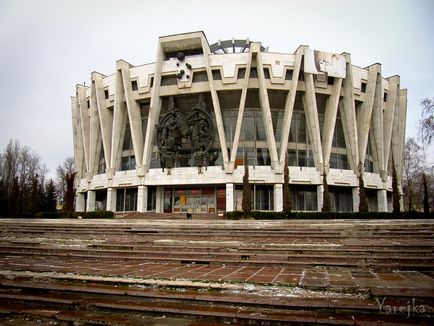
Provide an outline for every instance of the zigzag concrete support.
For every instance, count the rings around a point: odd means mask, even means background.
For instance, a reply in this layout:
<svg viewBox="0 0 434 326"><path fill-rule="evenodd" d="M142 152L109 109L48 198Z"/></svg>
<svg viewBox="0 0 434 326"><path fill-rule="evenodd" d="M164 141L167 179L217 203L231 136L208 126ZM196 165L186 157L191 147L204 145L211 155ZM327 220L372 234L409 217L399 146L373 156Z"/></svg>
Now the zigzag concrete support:
<svg viewBox="0 0 434 326"><path fill-rule="evenodd" d="M136 166L139 176L144 176L144 170L140 163L143 158L143 152L144 146L143 142L142 125L139 104L133 99L132 90L130 75L130 65L126 62L120 59L117 63L117 68L121 73L124 93L126 106L128 115L128 120L130 127L133 146L136 163Z"/></svg>
<svg viewBox="0 0 434 326"><path fill-rule="evenodd" d="M315 94L315 89L313 79L313 75L309 73L304 73L306 91L303 97L303 104L306 116L306 125L308 132L311 144L314 159L315 163L316 169L322 173L324 169L323 153L322 149L320 131Z"/></svg>
<svg viewBox="0 0 434 326"><path fill-rule="evenodd" d="M230 163L228 168L228 172L233 172L238 146L239 141L240 137L245 106L249 81L251 67L252 59L252 53L249 53L248 62L247 62L245 78L244 83L241 94L240 103L237 119L236 127L233 141L233 145L231 151Z"/></svg>
<svg viewBox="0 0 434 326"><path fill-rule="evenodd" d="M216 91L213 77L210 65L209 58L210 53L209 46L205 38L203 36L201 39L202 47L204 54L204 58L207 75L209 83L209 87L211 95L214 110L216 121L216 125L218 133L224 166L226 173L232 173L233 170L230 165L226 142L226 136L225 136L223 120L219 101L217 91Z"/></svg>
<svg viewBox="0 0 434 326"><path fill-rule="evenodd" d="M110 180L118 169L119 169L121 160L123 141L125 130L127 118L127 114L126 105L124 99L124 95L121 71L117 69L116 74L116 91L114 104L113 125L112 141L111 158L110 168L107 173Z"/></svg>
<svg viewBox="0 0 434 326"><path fill-rule="evenodd" d="M97 98L96 91L95 82L91 81L91 86L90 107L89 112L90 110L90 161L89 165L90 165L89 171L91 178L94 175L98 174L98 168L101 151L102 143L101 130L100 125L100 121L98 111Z"/></svg>
<svg viewBox="0 0 434 326"><path fill-rule="evenodd" d="M349 158L349 163L352 170L357 174L359 161L359 145L357 123L355 105L353 87L353 74L350 54L344 53L346 60L346 78L342 81L343 93L343 98L339 102L339 108L342 121L345 139L347 147L347 151Z"/></svg>
<svg viewBox="0 0 434 326"><path fill-rule="evenodd" d="M163 48L162 50L161 41L159 41L158 45L156 63L155 62L154 81L154 85L151 92L150 109L149 107L148 121L144 143L143 157L142 162L143 168L145 172L149 171L151 159L153 148L154 139L156 136L156 127L160 113L161 107L160 91L162 68L164 57Z"/></svg>
<svg viewBox="0 0 434 326"><path fill-rule="evenodd" d="M271 112L269 100L268 93L265 83L264 69L263 68L261 54L258 43L253 43L251 47L251 51L255 54L256 52L257 66L258 79L259 89L259 101L261 108L266 135L269 151L271 162L271 166L275 171L278 166L278 159L276 145L273 128ZM257 44L257 46L254 45Z"/></svg>
<svg viewBox="0 0 434 326"><path fill-rule="evenodd" d="M112 138L113 118L113 114L111 110L107 109L105 102L105 97L103 87L103 75L95 72L92 72L92 82L94 83L98 110L98 115L100 120L100 124L102 140L106 169L111 169L111 144Z"/></svg>
<svg viewBox="0 0 434 326"><path fill-rule="evenodd" d="M84 148L82 134L81 129L82 131L81 124L80 113L78 107L78 103L76 97L71 97L72 124L73 132L74 161L75 166L77 173L77 180L82 179L85 173L84 170L85 163L84 160Z"/></svg>
<svg viewBox="0 0 434 326"><path fill-rule="evenodd" d="M403 160L403 156L405 140L406 117L407 113L407 89L400 89L398 97L397 106L395 110L394 119L394 124L392 130L392 152L394 159L395 167L397 172L398 178L398 183L402 186Z"/></svg>
<svg viewBox="0 0 434 326"><path fill-rule="evenodd" d="M400 80L399 76L394 76L389 78L388 79L388 94L386 104L386 108L383 117L383 129L384 151L384 161L383 170L388 170L388 165L390 156L392 132L396 107L399 102L398 98L399 88L399 84Z"/></svg>
<svg viewBox="0 0 434 326"><path fill-rule="evenodd" d="M365 98L362 104L361 110L357 114L357 121L358 143L358 154L360 163L364 165L365 158L368 141L371 122L371 118L374 102L375 92L377 84L377 78L380 73L381 69L381 65L375 64L368 67L368 78L365 95Z"/></svg>
<svg viewBox="0 0 434 326"><path fill-rule="evenodd" d="M86 86L82 85L77 85L77 94L78 108L80 116L81 135L82 135L84 155L85 167L85 171L87 180L89 181L90 161L90 130L89 115L86 98Z"/></svg>
<svg viewBox="0 0 434 326"><path fill-rule="evenodd" d="M322 145L324 165L328 169L331 150L332 143L335 127L337 117L337 113L341 91L342 82L342 78L335 78L332 89L332 93L328 99L326 105L324 123L323 132Z"/></svg>
<svg viewBox="0 0 434 326"><path fill-rule="evenodd" d="M383 99L384 93L383 84L380 72L377 75L377 79L376 84L372 114L372 119L371 123L372 128L373 140L375 145L374 148L376 160L373 161L377 163L378 170L384 183L387 179L387 170L384 170L384 164L385 166L384 157L384 149L383 129L384 125L383 120Z"/></svg>
<svg viewBox="0 0 434 326"><path fill-rule="evenodd" d="M302 46L297 49L296 54L296 58L289 91L286 98L284 112L281 135L280 144L280 155L279 157L281 167L284 165L288 144L289 135L292 117L293 111L296 95L297 89L302 58L304 51L304 47Z"/></svg>

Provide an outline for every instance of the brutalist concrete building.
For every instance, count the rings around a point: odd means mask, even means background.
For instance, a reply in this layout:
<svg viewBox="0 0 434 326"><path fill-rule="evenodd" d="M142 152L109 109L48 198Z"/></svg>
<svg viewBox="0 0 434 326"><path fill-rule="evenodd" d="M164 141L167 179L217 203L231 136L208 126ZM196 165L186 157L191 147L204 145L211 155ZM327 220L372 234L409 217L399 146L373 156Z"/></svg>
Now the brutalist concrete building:
<svg viewBox="0 0 434 326"><path fill-rule="evenodd" d="M75 161L77 170L77 188L76 211L105 210L171 213L219 213L241 209L243 166L248 164L252 196L252 210L281 211L283 203L283 176L285 161L289 166L290 184L293 210L316 211L322 209L323 177L326 173L330 192L332 209L336 211L358 211L358 169L362 166L364 182L371 212L391 210L391 172L393 163L401 181L406 116L407 90L400 87L400 76L382 77L379 63L362 68L353 64L349 53L336 54L318 51L302 45L292 53L274 53L257 42L236 39L221 41L210 45L203 31L159 37L155 62L134 66L122 60L117 61L114 73L110 75L92 72L90 85L77 85L72 104Z"/></svg>

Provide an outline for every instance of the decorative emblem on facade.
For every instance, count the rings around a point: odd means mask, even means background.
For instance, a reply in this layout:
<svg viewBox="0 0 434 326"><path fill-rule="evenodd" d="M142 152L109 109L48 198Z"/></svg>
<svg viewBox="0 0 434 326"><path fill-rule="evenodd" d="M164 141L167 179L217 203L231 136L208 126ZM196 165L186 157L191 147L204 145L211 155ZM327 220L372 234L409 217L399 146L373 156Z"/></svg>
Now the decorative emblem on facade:
<svg viewBox="0 0 434 326"><path fill-rule="evenodd" d="M218 150L212 150L212 146L214 141L214 128L211 117L206 110L204 96L200 94L198 105L194 107L188 114L181 113L175 104L173 96L170 99L168 113L162 117L157 128L157 144L160 154L160 164L162 168L170 168L174 167L180 153L190 150L191 153L192 165L200 167L215 163L218 156ZM188 140L183 142L183 139Z"/></svg>

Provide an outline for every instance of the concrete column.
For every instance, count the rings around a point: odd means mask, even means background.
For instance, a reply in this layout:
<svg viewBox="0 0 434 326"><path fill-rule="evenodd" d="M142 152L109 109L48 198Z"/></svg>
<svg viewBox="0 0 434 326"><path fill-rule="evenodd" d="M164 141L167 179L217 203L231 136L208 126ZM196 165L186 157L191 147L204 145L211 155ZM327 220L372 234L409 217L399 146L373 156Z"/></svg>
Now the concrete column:
<svg viewBox="0 0 434 326"><path fill-rule="evenodd" d="M91 190L90 189L87 193L86 211L88 212L95 211L95 206L96 192Z"/></svg>
<svg viewBox="0 0 434 326"><path fill-rule="evenodd" d="M378 212L386 212L388 211L387 200L387 194L386 190L382 189L377 191L378 210Z"/></svg>
<svg viewBox="0 0 434 326"><path fill-rule="evenodd" d="M234 211L234 184L232 183L228 183L230 184L226 184L226 211L229 212Z"/></svg>
<svg viewBox="0 0 434 326"><path fill-rule="evenodd" d="M283 209L283 185L281 184L275 184L274 187L274 211L279 212L281 212Z"/></svg>
<svg viewBox="0 0 434 326"><path fill-rule="evenodd" d="M138 195L137 208L138 212L146 212L147 210L147 198L148 188L145 186L139 186L138 189Z"/></svg>
<svg viewBox="0 0 434 326"><path fill-rule="evenodd" d="M85 206L85 193L78 193L76 199L76 209L74 209L78 212L84 212L86 207Z"/></svg>
<svg viewBox="0 0 434 326"><path fill-rule="evenodd" d="M115 212L116 210L116 197L117 193L115 188L108 188L107 191L107 210Z"/></svg>
<svg viewBox="0 0 434 326"><path fill-rule="evenodd" d="M156 189L156 213L163 213L164 211L164 187L162 186L158 186Z"/></svg>
<svg viewBox="0 0 434 326"><path fill-rule="evenodd" d="M322 209L323 204L323 200L324 186L322 185L318 185L317 188L317 199L318 211L321 211Z"/></svg>
<svg viewBox="0 0 434 326"><path fill-rule="evenodd" d="M359 210L359 204L360 200L359 195L359 187L354 187L353 189L352 187L352 192L353 208L353 212L358 212Z"/></svg>

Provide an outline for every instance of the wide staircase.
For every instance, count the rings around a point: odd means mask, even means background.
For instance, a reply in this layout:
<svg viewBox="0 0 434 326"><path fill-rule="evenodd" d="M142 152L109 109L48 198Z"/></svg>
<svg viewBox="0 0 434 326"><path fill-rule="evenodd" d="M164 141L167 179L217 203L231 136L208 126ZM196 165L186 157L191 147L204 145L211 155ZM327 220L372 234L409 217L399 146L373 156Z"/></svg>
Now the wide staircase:
<svg viewBox="0 0 434 326"><path fill-rule="evenodd" d="M410 324L432 325L434 321L434 220L355 220L229 221L193 218L153 219L148 215L145 220L134 216L126 219L102 220L0 220L0 325L236 325L339 324L363 325Z"/></svg>

